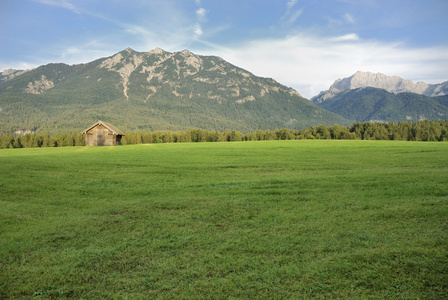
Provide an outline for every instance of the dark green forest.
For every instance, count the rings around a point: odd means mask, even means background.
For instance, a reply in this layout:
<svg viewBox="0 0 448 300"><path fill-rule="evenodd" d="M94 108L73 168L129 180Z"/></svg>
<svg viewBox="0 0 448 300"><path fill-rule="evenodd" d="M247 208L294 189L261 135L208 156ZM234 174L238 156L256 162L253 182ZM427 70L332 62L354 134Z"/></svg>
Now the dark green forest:
<svg viewBox="0 0 448 300"><path fill-rule="evenodd" d="M347 139L370 140L392 140L415 141L448 141L448 121L432 121L427 120L418 122L381 123L379 122L355 123L350 126L344 127L336 124L330 127L325 125L316 126L302 130L281 129L271 130L261 130L244 134L237 130L211 131L196 129L181 131L128 132L122 139L122 145L139 144L163 143L206 142L258 141L269 140L321 139ZM0 148L4 149L9 148L58 147L75 146L81 146L85 145L84 134L75 132L68 132L55 135L36 133L20 135L6 134L0 136Z"/></svg>

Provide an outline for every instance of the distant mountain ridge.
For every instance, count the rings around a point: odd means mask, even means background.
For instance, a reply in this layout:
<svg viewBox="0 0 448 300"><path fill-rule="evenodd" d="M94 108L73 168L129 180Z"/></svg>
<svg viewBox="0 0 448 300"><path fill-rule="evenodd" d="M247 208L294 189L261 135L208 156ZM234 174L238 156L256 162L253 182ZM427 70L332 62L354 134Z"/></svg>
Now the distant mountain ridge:
<svg viewBox="0 0 448 300"><path fill-rule="evenodd" d="M316 104L325 109L331 111L351 120L358 122L381 122L420 121L428 119L431 120L448 120L448 95L435 97L430 97L413 93L400 93L394 94L382 89L367 87L345 90L336 94L331 98Z"/></svg>
<svg viewBox="0 0 448 300"><path fill-rule="evenodd" d="M398 76L388 76L381 73L376 73L358 71L353 75L349 77L337 80L330 86L329 90L323 91L311 99L315 103L321 103L333 97L342 91L368 87L379 88L395 94L409 92L432 97L448 95L448 81L438 84L427 84L424 82L419 82L415 83L410 80L406 80Z"/></svg>
<svg viewBox="0 0 448 300"><path fill-rule="evenodd" d="M340 90L355 89L363 87L371 87L383 89L395 94L400 93L409 92L432 97L447 95L448 93L448 81L440 84L427 84L424 82L420 81L416 83L410 80L406 80L398 76L388 76L381 73L375 73L358 71L358 72L348 78L336 80L330 88L334 88Z"/></svg>
<svg viewBox="0 0 448 300"><path fill-rule="evenodd" d="M323 91L311 99L313 103L325 109L338 114L348 119L358 122L380 121L382 122L419 121L427 119L434 120L448 120L448 81L440 84L429 85L423 82L419 82L415 84L410 80L406 80L397 76L387 76L380 73L362 72L360 71L347 78L337 80L330 86L329 90Z"/></svg>
<svg viewBox="0 0 448 300"><path fill-rule="evenodd" d="M271 79L258 77L215 56L202 56L194 54L187 50L171 53L158 48L145 52L137 52L129 48L109 57L98 59L89 63L70 66L65 64L48 64L12 77L14 70L5 75L8 80L0 82L0 131L29 130L40 131L81 130L100 119L108 121L123 130L181 130L191 128L199 128L209 130L239 130L244 132L280 128L300 129L317 125L349 124L348 120L318 107L302 97L298 92Z"/></svg>

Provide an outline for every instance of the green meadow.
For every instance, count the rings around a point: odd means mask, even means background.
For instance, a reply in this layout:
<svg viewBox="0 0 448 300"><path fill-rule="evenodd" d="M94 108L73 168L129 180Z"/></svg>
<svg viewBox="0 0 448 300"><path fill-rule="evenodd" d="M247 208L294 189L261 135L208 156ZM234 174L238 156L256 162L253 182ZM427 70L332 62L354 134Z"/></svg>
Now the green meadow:
<svg viewBox="0 0 448 300"><path fill-rule="evenodd" d="M354 299L448 299L448 143L426 142L315 140L283 141L212 143L159 144L108 147L85 147L6 149L0 151L0 298L44 298L67 297L90 299L128 298L195 299L236 299L259 298L324 299L331 298Z"/></svg>

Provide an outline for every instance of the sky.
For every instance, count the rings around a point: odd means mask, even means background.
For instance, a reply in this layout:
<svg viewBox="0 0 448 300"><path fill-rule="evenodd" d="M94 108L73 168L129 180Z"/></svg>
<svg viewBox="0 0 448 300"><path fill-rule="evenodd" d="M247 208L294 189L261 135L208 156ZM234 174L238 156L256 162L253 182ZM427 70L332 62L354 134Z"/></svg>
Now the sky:
<svg viewBox="0 0 448 300"><path fill-rule="evenodd" d="M258 76L272 78L284 85L296 89L300 94L308 99L327 89L336 79L348 77L358 71L379 72L390 76L395 75L418 82L440 83L448 80L448 0L208 0L0 0L0 71L7 69L27 69L51 63L79 64L110 56L129 47L140 52L146 52L158 47L170 52L189 50L196 54L217 56Z"/></svg>

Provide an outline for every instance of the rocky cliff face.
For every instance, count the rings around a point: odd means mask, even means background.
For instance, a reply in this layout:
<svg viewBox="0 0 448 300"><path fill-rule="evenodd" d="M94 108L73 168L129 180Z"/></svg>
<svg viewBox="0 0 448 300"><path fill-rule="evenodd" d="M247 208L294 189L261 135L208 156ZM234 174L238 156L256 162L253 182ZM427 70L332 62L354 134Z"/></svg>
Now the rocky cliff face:
<svg viewBox="0 0 448 300"><path fill-rule="evenodd" d="M439 96L448 95L448 81L440 84L427 84L424 82L419 82L415 83L410 80L406 80L397 76L388 76L381 73L376 73L358 71L357 73L347 78L337 80L331 85L329 90L321 92L320 94L312 98L311 100L316 103L321 103L332 98L341 91L350 90L366 87L370 87L382 89L395 94L409 92L432 97Z"/></svg>
<svg viewBox="0 0 448 300"><path fill-rule="evenodd" d="M428 84L423 82L419 82L415 84L410 80L406 80L400 77L396 76L387 76L381 73L363 72L359 71L351 76L347 78L341 79L336 80L330 88L342 90L355 89L363 87L372 87L384 89L390 92L394 93L411 92L419 94L423 94L428 88Z"/></svg>
<svg viewBox="0 0 448 300"><path fill-rule="evenodd" d="M25 73L31 70L22 70L8 69L3 71L0 74L0 82L9 80L15 77Z"/></svg>
<svg viewBox="0 0 448 300"><path fill-rule="evenodd" d="M146 91L145 102L164 87L169 86L173 95L179 97L190 98L197 96L213 99L219 102L228 99L223 94L229 94L235 98L235 103L243 103L247 101L253 101L269 92L283 92L295 96L302 97L299 93L293 89L281 85L269 79L260 79L249 72L234 66L217 57L206 57L194 54L187 50L171 53L158 48L142 53L127 49L103 61L98 67L118 73L121 78L124 98L129 99L133 79L140 78L145 78L145 85ZM185 87L192 84L208 85L206 96L191 90L187 94Z"/></svg>
<svg viewBox="0 0 448 300"><path fill-rule="evenodd" d="M51 81L47 79L45 75L42 75L40 79L32 82L29 82L27 88L24 90L28 93L35 94L39 94L45 91L54 87L54 82Z"/></svg>

